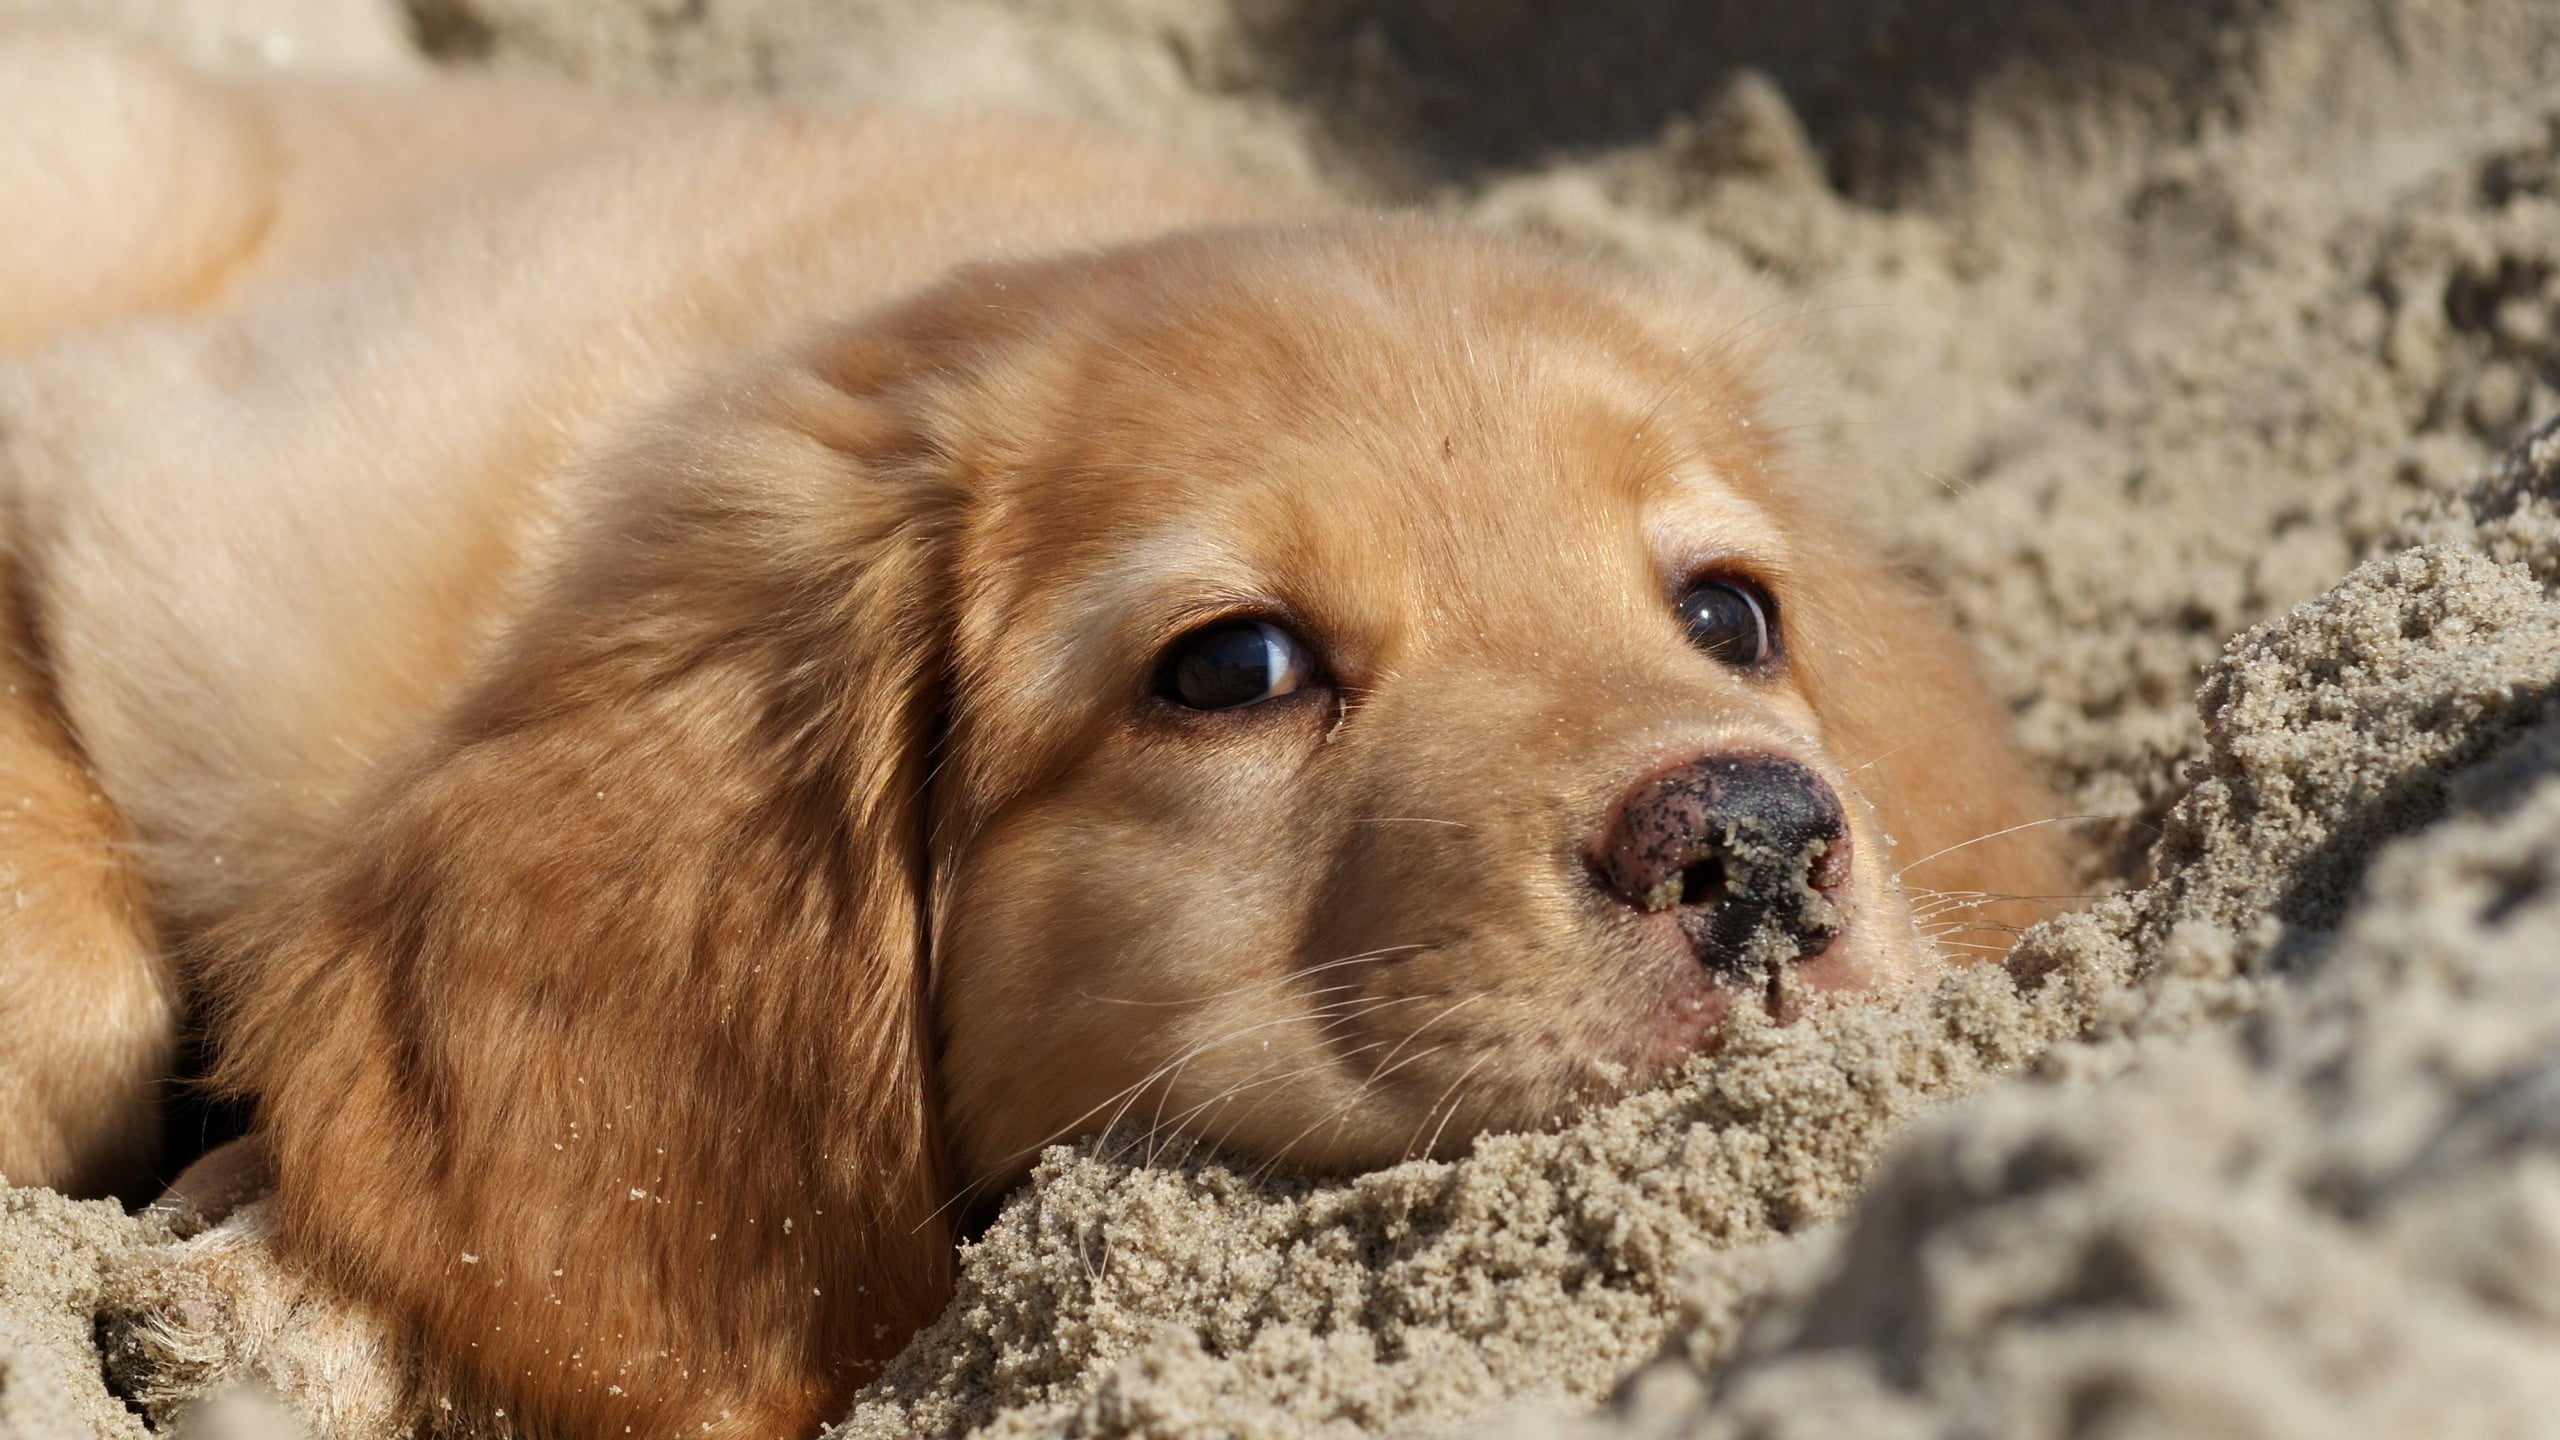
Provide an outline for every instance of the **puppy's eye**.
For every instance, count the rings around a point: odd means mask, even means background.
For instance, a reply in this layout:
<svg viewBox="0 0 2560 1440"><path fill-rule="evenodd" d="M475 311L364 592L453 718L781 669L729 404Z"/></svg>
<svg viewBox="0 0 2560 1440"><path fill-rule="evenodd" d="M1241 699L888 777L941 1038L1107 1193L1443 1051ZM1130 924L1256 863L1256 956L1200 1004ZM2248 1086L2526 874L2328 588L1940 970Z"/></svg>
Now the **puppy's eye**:
<svg viewBox="0 0 2560 1440"><path fill-rule="evenodd" d="M1168 700L1197 710L1228 710L1295 693L1307 684L1313 668L1305 646L1285 630L1259 620L1233 620L1212 625L1178 640L1168 653L1158 690Z"/></svg>
<svg viewBox="0 0 2560 1440"><path fill-rule="evenodd" d="M1769 618L1773 607L1763 592L1746 582L1713 578L1696 583L1682 595L1674 609L1692 643L1717 661L1740 668L1764 663L1775 650L1775 633Z"/></svg>

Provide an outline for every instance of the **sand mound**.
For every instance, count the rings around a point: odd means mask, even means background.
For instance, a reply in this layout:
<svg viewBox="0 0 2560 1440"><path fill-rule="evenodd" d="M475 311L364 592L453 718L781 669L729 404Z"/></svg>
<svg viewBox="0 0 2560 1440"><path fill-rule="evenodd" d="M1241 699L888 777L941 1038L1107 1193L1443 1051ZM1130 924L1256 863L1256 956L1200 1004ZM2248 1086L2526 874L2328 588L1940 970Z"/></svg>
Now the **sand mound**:
<svg viewBox="0 0 2560 1440"><path fill-rule="evenodd" d="M1662 264L1751 262L1802 302L1777 315L1823 363L1799 406L1905 555L1946 589L2015 700L2030 749L2110 838L2132 887L2032 932L2007 968L1972 967L1898 1001L1752 1030L1680 1081L1549 1134L1487 1138L1470 1157L1326 1183L1263 1175L1137 1137L1054 1153L966 1257L961 1296L847 1418L842 1435L1555 1432L1601 1435L2537 1434L2560 1395L2560 964L2546 958L2560 927L2560 439L2495 457L2560 404L2560 84L2560 14L2533 0L2154 0L2126 6L1806 0L1779 22L1753 3L1259 0L717 0L601 6L558 0L411 0L408 35L440 62L552 71L623 88L1029 105L1161 139L1234 171L1318 194L1401 199ZM153 1422L253 1434L275 1414L198 1403L249 1377L331 1434L399 1431L412 1356L357 1374L311 1368L343 1325L256 1261L255 1216L196 1241L39 1192L0 1192L0 1438L128 1435ZM232 64L283 54L386 67L379 26L152 0L82 5Z"/></svg>

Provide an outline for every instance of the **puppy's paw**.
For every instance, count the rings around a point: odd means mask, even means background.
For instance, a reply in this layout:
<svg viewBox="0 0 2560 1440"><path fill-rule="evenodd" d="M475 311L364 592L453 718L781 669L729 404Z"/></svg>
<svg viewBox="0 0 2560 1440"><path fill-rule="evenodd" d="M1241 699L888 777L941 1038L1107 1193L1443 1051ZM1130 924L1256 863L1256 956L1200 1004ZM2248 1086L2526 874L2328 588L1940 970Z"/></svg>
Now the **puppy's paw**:
<svg viewBox="0 0 2560 1440"><path fill-rule="evenodd" d="M100 1341L110 1384L162 1430L205 1437L238 1433L242 1410L258 1411L258 1434L302 1432L328 1440L390 1440L443 1428L420 1422L415 1352L391 1326L334 1297L276 1253L271 1204L262 1200L233 1210L220 1222L126 1273L101 1324Z"/></svg>

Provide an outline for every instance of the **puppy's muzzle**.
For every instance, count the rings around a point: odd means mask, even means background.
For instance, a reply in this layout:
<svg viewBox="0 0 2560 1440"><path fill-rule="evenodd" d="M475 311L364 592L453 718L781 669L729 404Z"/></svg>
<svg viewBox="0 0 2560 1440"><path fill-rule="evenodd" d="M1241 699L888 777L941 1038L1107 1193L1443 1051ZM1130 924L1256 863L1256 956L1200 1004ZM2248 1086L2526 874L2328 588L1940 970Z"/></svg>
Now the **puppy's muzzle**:
<svg viewBox="0 0 2560 1440"><path fill-rule="evenodd" d="M1594 876L1609 892L1648 914L1671 911L1701 965L1739 977L1823 952L1840 930L1844 918L1834 897L1852 875L1852 843L1839 798L1821 778L1797 762L1763 754L1704 756L1641 780L1619 799L1590 858Z"/></svg>

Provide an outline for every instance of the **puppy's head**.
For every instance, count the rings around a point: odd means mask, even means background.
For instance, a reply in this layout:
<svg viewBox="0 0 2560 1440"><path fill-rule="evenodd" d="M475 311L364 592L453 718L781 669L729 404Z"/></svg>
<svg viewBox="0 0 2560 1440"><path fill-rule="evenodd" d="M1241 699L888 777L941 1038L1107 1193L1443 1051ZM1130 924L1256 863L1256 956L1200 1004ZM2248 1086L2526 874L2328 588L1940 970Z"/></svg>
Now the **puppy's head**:
<svg viewBox="0 0 2560 1440"><path fill-rule="evenodd" d="M228 929L228 1070L274 1132L288 1241L410 1317L516 1413L569 1433L769 1433L811 1423L933 1311L949 1282L948 1195L1019 1174L1042 1144L1136 1118L1279 1161L1340 1168L1441 1151L1647 1080L1712 1044L1734 1010L1898 982L1925 962L1896 861L1948 894L2055 889L2039 803L1956 639L1829 510L1764 413L1745 310L1642 289L1535 250L1408 224L1194 234L1079 259L979 269L704 395L614 456L600 512L483 682L329 863Z"/></svg>
<svg viewBox="0 0 2560 1440"><path fill-rule="evenodd" d="M1764 413L1749 310L1708 297L1656 295L1529 250L1412 225L1188 236L1099 260L963 278L958 293L1024 314L987 369L954 384L945 451L967 497L953 533L947 749L934 783L934 1005L950 1139L966 1176L1001 1181L1048 1141L1125 1119L1190 1131L1260 1156L1346 1168L1448 1149L1653 1078L1712 1044L1732 1011L1907 980L1925 957L1894 866L2032 818L2039 798L2006 749L2003 719L1944 626L1831 511ZM2030 894L2053 889L2036 836L1971 858L2009 867L1977 890Z"/></svg>

